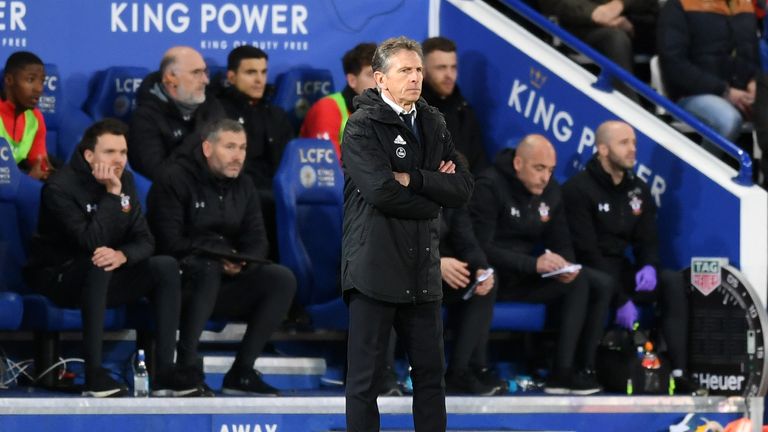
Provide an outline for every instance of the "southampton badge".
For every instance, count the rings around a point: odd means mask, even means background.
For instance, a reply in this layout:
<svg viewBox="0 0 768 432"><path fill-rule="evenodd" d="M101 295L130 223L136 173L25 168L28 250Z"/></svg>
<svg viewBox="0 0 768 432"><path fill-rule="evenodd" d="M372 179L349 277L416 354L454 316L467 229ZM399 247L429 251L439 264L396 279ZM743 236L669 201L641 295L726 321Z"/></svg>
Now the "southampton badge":
<svg viewBox="0 0 768 432"><path fill-rule="evenodd" d="M121 208L124 213L128 213L131 211L130 196L123 194L121 194Z"/></svg>
<svg viewBox="0 0 768 432"><path fill-rule="evenodd" d="M402 159L405 158L406 155L406 151L404 147L398 147L396 150L396 155L397 157Z"/></svg>
<svg viewBox="0 0 768 432"><path fill-rule="evenodd" d="M545 223L549 221L550 217L549 215L550 207L545 204L547 203L542 202L539 207L538 211L540 215L541 221Z"/></svg>
<svg viewBox="0 0 768 432"><path fill-rule="evenodd" d="M629 204L632 210L632 212L635 216L639 216L642 212L642 205L643 201L637 196L635 196L630 200Z"/></svg>

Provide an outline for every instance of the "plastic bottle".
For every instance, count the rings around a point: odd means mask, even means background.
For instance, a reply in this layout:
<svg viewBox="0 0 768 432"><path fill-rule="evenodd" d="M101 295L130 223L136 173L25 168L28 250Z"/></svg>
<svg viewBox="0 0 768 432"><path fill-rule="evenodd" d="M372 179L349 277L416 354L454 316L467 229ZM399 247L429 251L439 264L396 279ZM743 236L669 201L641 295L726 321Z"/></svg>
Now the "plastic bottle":
<svg viewBox="0 0 768 432"><path fill-rule="evenodd" d="M149 378L146 365L144 349L138 349L136 364L134 370L134 397L149 397Z"/></svg>
<svg viewBox="0 0 768 432"><path fill-rule="evenodd" d="M650 393L654 392L658 389L661 388L660 375L658 370L661 366L659 358L653 351L653 343L649 341L645 343L643 356L641 362L641 366L643 367L644 379L643 388L644 386L645 393Z"/></svg>

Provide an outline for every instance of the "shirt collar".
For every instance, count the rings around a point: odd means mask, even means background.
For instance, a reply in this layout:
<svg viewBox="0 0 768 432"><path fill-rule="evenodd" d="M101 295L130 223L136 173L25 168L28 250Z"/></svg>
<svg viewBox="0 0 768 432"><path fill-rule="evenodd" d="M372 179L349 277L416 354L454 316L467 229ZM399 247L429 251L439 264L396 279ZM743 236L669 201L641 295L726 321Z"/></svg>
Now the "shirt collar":
<svg viewBox="0 0 768 432"><path fill-rule="evenodd" d="M411 110L406 112L403 108L398 105L384 94L384 92L379 92L384 102L388 105L394 110L397 115L404 114L413 114L414 120L416 116L416 107L415 109L416 103L413 104Z"/></svg>

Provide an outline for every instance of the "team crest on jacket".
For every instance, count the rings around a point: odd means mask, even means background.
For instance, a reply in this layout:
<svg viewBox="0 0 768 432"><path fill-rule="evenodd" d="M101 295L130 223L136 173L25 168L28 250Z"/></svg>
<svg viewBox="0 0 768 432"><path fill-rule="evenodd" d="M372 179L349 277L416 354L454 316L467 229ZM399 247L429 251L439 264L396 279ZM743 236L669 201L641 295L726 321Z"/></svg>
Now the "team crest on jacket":
<svg viewBox="0 0 768 432"><path fill-rule="evenodd" d="M642 212L642 200L637 196L633 196L629 203L629 204L632 210L632 212L635 216L639 216Z"/></svg>
<svg viewBox="0 0 768 432"><path fill-rule="evenodd" d="M549 221L550 219L549 213L550 209L550 208L546 203L542 202L541 202L538 208L538 213L539 211L541 221L545 223Z"/></svg>
<svg viewBox="0 0 768 432"><path fill-rule="evenodd" d="M406 154L406 151L404 147L398 147L395 153L397 157L402 159L405 158Z"/></svg>
<svg viewBox="0 0 768 432"><path fill-rule="evenodd" d="M123 194L121 194L121 209L124 213L128 213L131 211L130 196Z"/></svg>

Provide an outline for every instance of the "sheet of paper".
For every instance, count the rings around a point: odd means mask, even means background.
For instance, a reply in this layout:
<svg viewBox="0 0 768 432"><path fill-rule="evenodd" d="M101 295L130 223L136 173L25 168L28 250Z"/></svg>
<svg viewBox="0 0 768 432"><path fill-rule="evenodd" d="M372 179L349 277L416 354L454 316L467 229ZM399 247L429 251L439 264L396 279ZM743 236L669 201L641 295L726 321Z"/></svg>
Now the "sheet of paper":
<svg viewBox="0 0 768 432"><path fill-rule="evenodd" d="M542 277L545 278L551 277L566 273L571 273L579 271L583 267L579 264L572 264L559 269L548 273L542 274Z"/></svg>

